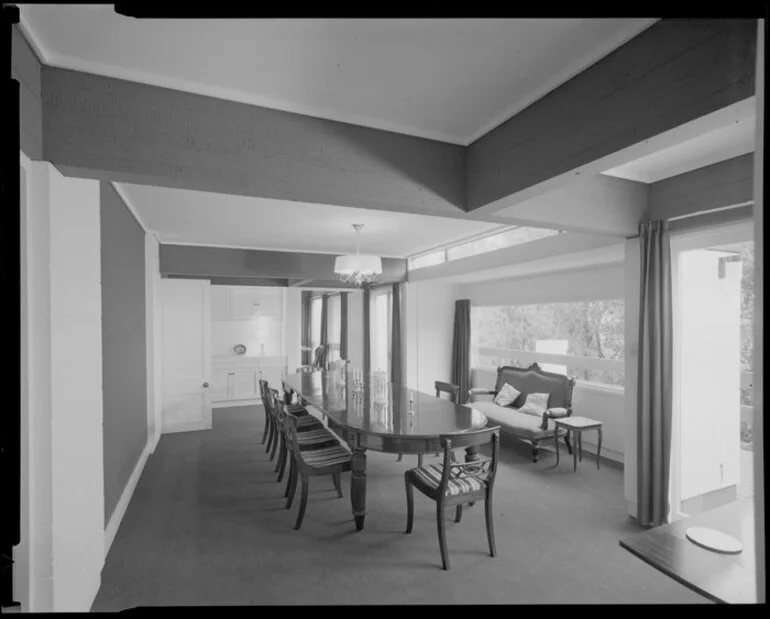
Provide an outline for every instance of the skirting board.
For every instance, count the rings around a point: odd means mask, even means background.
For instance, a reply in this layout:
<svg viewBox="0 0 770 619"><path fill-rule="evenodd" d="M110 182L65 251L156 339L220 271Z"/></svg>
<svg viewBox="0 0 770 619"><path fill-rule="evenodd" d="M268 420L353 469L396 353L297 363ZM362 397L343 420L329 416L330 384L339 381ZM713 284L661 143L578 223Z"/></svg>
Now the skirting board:
<svg viewBox="0 0 770 619"><path fill-rule="evenodd" d="M148 441L122 494L113 512L105 529L104 557L106 561L111 546L131 499L136 486L140 478L148 458L152 450L152 444Z"/></svg>
<svg viewBox="0 0 770 619"><path fill-rule="evenodd" d="M245 400L230 401L212 402L212 409L243 406L247 406L260 405L262 404L261 400L255 399L249 399Z"/></svg>

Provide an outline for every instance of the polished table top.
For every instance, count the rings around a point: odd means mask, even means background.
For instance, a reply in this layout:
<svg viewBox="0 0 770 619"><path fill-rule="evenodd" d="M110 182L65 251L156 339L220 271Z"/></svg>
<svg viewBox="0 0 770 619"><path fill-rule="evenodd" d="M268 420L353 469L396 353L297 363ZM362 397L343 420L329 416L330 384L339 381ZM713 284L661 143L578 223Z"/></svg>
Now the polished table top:
<svg viewBox="0 0 770 619"><path fill-rule="evenodd" d="M714 602L737 603L756 603L754 504L753 499L741 499L719 508L670 524L657 527L621 540L620 545L654 567ZM686 538L686 531L691 527L704 527L716 529L739 540L744 547L740 554L723 554L702 548Z"/></svg>
<svg viewBox="0 0 770 619"><path fill-rule="evenodd" d="M285 381L310 404L341 425L349 429L375 435L412 438L437 436L456 433L485 427L487 420L484 414L467 406L457 405L446 399L442 399L399 385L377 381L369 375L364 375L362 392L356 393L353 388L353 374L349 372L343 380L329 370L290 375Z"/></svg>

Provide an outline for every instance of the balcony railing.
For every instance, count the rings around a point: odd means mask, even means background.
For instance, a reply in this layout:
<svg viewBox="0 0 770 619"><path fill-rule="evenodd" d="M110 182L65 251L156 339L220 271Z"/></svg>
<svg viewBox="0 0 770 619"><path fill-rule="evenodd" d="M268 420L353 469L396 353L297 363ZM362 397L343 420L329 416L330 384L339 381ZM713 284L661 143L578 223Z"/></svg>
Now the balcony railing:
<svg viewBox="0 0 770 619"><path fill-rule="evenodd" d="M608 371L615 372L624 372L625 364L624 360L618 360L590 357L559 354L487 347L473 347L471 351L480 357L488 356L510 360L515 360L525 363L531 363L535 362L568 366L586 370Z"/></svg>

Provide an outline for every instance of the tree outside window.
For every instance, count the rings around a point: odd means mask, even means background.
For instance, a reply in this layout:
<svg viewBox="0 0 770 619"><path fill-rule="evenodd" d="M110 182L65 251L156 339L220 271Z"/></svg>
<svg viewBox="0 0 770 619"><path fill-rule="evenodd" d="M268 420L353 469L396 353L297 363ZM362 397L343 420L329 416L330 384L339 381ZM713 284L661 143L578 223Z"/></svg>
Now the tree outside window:
<svg viewBox="0 0 770 619"><path fill-rule="evenodd" d="M564 355L616 360L621 362L624 358L624 303L622 299L532 305L472 307L472 348L486 347L535 352L542 352L544 343L552 345L560 341L567 345ZM625 385L623 372L589 369L567 365L567 374L581 380L620 386ZM494 366L506 363L516 364L515 359L487 357L481 363Z"/></svg>

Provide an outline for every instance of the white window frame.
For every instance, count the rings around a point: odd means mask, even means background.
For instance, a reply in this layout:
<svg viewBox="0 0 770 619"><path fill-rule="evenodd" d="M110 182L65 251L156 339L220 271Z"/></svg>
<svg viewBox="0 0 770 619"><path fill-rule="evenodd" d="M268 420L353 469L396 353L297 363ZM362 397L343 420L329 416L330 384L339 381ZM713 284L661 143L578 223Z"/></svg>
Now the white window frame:
<svg viewBox="0 0 770 619"><path fill-rule="evenodd" d="M387 356L387 362L385 370L387 374L387 380L390 380L390 370L392 350L392 290L390 286L386 286L372 289L370 293L370 352L369 366L373 371L374 367L373 359L375 352L375 329L377 321L376 318L376 302L379 297L386 296L387 300L386 304L387 308L386 324L387 328L386 338Z"/></svg>
<svg viewBox="0 0 770 619"><path fill-rule="evenodd" d="M408 257L407 264L407 270L410 271L437 265L414 266L414 260L427 256L435 254L442 254L442 260L437 264L442 264L453 261L465 259L473 256L500 250L514 245L508 245L499 248L491 249L461 257L450 257L451 250L492 236L500 235L519 228L536 228L536 226L529 226L517 225L515 226L503 226L476 236L469 237L457 242L443 246L430 249ZM526 241L515 245L536 241L541 239L535 239L532 241ZM559 234L563 233L563 230L555 230Z"/></svg>

